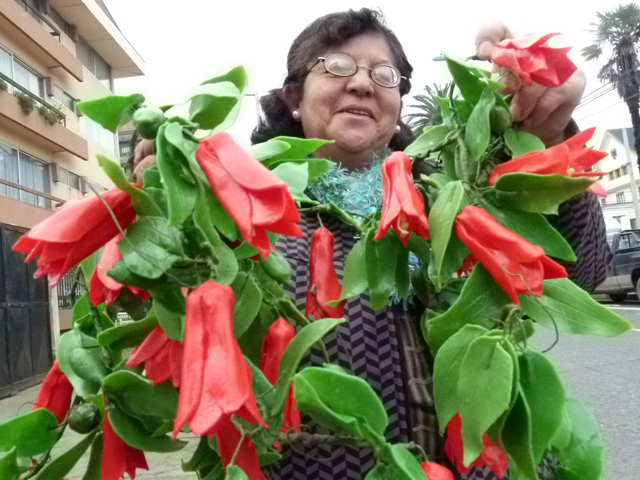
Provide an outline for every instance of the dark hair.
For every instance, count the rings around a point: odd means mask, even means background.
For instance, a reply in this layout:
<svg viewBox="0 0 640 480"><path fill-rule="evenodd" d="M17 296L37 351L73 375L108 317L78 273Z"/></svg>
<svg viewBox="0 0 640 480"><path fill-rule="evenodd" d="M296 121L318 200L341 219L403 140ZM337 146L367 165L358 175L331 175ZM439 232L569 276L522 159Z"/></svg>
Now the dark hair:
<svg viewBox="0 0 640 480"><path fill-rule="evenodd" d="M351 10L327 15L317 19L303 30L292 43L287 56L287 74L282 88L271 90L268 94L261 97L260 104L263 115L251 136L252 144L259 143L281 135L297 137L304 137L301 124L293 119L284 96L285 88L300 92L308 74L309 66L317 56L323 53L329 48L339 45L353 37L365 33L376 33L382 35L389 45L402 76L406 77L399 86L401 97L410 91L411 85L410 80L413 69L408 60L401 44L393 32L386 26L383 14L377 10L365 8L358 11ZM396 150L403 150L411 140L412 132L404 123L400 121L401 131L390 140L389 148Z"/></svg>

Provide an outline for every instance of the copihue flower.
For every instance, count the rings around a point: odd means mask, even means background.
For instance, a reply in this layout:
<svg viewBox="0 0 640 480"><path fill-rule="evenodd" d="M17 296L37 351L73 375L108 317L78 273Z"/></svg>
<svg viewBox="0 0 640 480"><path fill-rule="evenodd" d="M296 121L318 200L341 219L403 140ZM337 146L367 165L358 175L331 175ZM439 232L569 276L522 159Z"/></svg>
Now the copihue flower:
<svg viewBox="0 0 640 480"><path fill-rule="evenodd" d="M227 132L219 132L201 142L196 152L196 158L218 199L238 227L244 240L258 250L262 258L266 258L271 250L266 231L291 236L302 236L302 232L296 225L300 218L296 205L288 190L288 184L277 177L236 143Z"/></svg>
<svg viewBox="0 0 640 480"><path fill-rule="evenodd" d="M557 174L575 177L583 176L590 177L603 177L606 172L592 172L586 171L608 155L604 152L584 147L585 143L590 140L596 130L594 126L574 136L560 144L542 151L531 152L498 165L492 171L487 182L493 186L500 176L510 173L527 173L547 175ZM587 191L606 197L606 190L598 183L593 183Z"/></svg>
<svg viewBox="0 0 640 480"><path fill-rule="evenodd" d="M97 250L119 233L119 231L103 201L108 204L123 230L135 219L135 213L128 194L117 188L101 194L102 200L97 196L67 202L54 214L34 227L19 239L13 247L14 250L27 254L26 263L39 255L38 268L34 276L38 278L49 274L49 284L52 289L68 271Z"/></svg>
<svg viewBox="0 0 640 480"><path fill-rule="evenodd" d="M558 87L567 81L577 68L567 55L571 47L565 48L552 48L547 45L547 40L559 33L551 33L540 37L536 36L529 36L516 39L507 39L496 44L490 54L490 58L493 63L506 69L517 75L521 83L526 86L531 86L534 82L549 88Z"/></svg>
<svg viewBox="0 0 640 480"><path fill-rule="evenodd" d="M328 306L327 302L339 299L341 292L341 288L333 261L335 239L327 227L320 227L312 236L310 250L309 281L309 285L306 302L305 316L314 315L315 319L324 318L342 318L345 300L335 307Z"/></svg>
<svg viewBox="0 0 640 480"><path fill-rule="evenodd" d="M407 155L401 152L395 152L382 163L383 191L382 212L379 227L373 240L379 240L385 236L391 226L406 248L409 237L412 232L425 239L429 239L429 227L422 196L416 188L413 182L411 161Z"/></svg>
<svg viewBox="0 0 640 480"><path fill-rule="evenodd" d="M477 459L469 466L465 467L463 462L464 454L464 449L462 437L462 427L461 418L458 412L450 421L447 426L447 438L445 444L445 453L452 463L454 463L459 473L464 474L469 473L471 466L476 466L481 468L486 465L495 473L498 478L502 479L508 467L508 455L499 447L492 442L485 433L483 436L483 450Z"/></svg>
<svg viewBox="0 0 640 480"><path fill-rule="evenodd" d="M142 469L149 470L147 462L143 451L132 447L126 444L115 432L110 424L108 417L108 409L105 410L103 425L103 445L101 469L102 480L119 480L123 477L125 472L133 479L135 479L136 469ZM107 404L105 397L105 407Z"/></svg>
<svg viewBox="0 0 640 480"><path fill-rule="evenodd" d="M233 290L210 279L188 294L186 305L186 318L180 394L173 435L174 439L187 422L195 435L215 435L232 414L236 414L252 424L259 422L267 427L258 410L257 402L252 389L252 376L250 368L244 358L233 332L233 311L235 302Z"/></svg>
<svg viewBox="0 0 640 480"><path fill-rule="evenodd" d="M109 306L115 301L122 288L126 288L134 294L143 299L150 299L151 297L147 291L132 287L123 285L107 275L107 272L111 270L117 262L121 260L122 256L116 243L124 237L119 233L105 245L99 262L91 277L89 291L89 297L94 306L104 303Z"/></svg>
<svg viewBox="0 0 640 480"><path fill-rule="evenodd" d="M275 386L278 380L278 374L282 357L288 345L295 336L295 328L280 316L269 328L263 341L259 368L264 374L268 381ZM284 408L282 432L288 433L289 429L299 427L301 423L300 411L295 410L296 405L294 395L294 386L292 383Z"/></svg>
<svg viewBox="0 0 640 480"><path fill-rule="evenodd" d="M45 408L53 413L58 421L58 423L62 423L70 409L74 389L66 376L60 369L57 358L42 384L33 409Z"/></svg>
<svg viewBox="0 0 640 480"><path fill-rule="evenodd" d="M259 458L256 451L255 445L250 437L245 437L234 463L245 472L249 480L267 480L261 469ZM226 468L231 461L241 439L241 434L231 422L228 418L221 423L220 428L216 437L219 453L223 464Z"/></svg>
<svg viewBox="0 0 640 480"><path fill-rule="evenodd" d="M166 334L158 323L145 339L140 346L133 350L125 366L127 368L132 368L144 363L147 377L157 385L164 382L170 378L174 387L179 388L181 381L182 362L184 349L183 344L179 341L171 340Z"/></svg>
<svg viewBox="0 0 640 480"><path fill-rule="evenodd" d="M455 233L471 252L478 262L484 266L494 279L510 297L514 303L519 304L518 294L541 296L543 289L543 279L564 278L568 276L564 267L547 257L542 248L529 242L523 238L505 227L486 211L476 206L466 206L456 218L454 226Z"/></svg>
<svg viewBox="0 0 640 480"><path fill-rule="evenodd" d="M424 462L420 464L428 480L455 480L452 472L447 468L437 463L433 462Z"/></svg>

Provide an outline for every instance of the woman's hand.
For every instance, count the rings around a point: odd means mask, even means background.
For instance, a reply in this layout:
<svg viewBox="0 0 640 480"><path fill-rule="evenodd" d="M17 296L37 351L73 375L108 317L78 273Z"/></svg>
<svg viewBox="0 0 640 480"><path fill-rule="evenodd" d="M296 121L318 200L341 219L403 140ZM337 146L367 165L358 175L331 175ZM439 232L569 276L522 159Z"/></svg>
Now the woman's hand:
<svg viewBox="0 0 640 480"><path fill-rule="evenodd" d="M560 143L565 140L564 131L570 120L574 110L579 104L586 86L586 78L584 72L577 70L564 84L556 88L548 88L534 83L531 87L522 86L516 76L509 75L501 81L506 85L505 93L514 94L511 106L514 121L520 123L523 130L538 136L548 147ZM491 51L496 44L503 40L513 38L512 32L502 22L493 22L483 26L476 35L476 55L481 59L488 59Z"/></svg>
<svg viewBox="0 0 640 480"><path fill-rule="evenodd" d="M153 153L153 141L144 139L136 145L134 152L134 173L136 177L136 182L142 184L144 171L152 166L156 164L156 157Z"/></svg>

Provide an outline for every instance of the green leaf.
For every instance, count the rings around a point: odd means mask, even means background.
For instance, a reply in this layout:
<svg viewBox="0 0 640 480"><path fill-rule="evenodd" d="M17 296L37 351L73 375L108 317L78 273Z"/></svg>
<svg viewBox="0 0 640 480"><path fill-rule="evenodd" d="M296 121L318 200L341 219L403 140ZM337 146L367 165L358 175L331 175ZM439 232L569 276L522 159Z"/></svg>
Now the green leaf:
<svg viewBox="0 0 640 480"><path fill-rule="evenodd" d="M310 155L323 145L334 143L334 140L313 139L315 138L309 139L294 137L280 136L271 140L281 142L289 144L290 148L282 152L271 157L268 162L265 162L265 165L270 166L272 162L279 160L293 160L302 159Z"/></svg>
<svg viewBox="0 0 640 480"><path fill-rule="evenodd" d="M468 249L457 236L451 234L444 256L441 267L441 271L438 275L435 271L436 264L433 261L429 262L427 271L429 276L433 282L437 281L440 292L449 283L456 272L462 267L464 260L470 253Z"/></svg>
<svg viewBox="0 0 640 480"><path fill-rule="evenodd" d="M339 324L344 323L344 319L320 319L302 328L291 341L283 354L280 365L274 403L275 405L271 412L272 414L276 414L283 409L288 394L291 381L297 369L300 362L307 351L325 335Z"/></svg>
<svg viewBox="0 0 640 480"><path fill-rule="evenodd" d="M564 389L552 363L541 353L527 349L519 358L520 384L530 410L532 433L532 448L533 458L536 465L541 462L544 452L549 449L552 440L562 421L565 400Z"/></svg>
<svg viewBox="0 0 640 480"><path fill-rule="evenodd" d="M199 124L202 129L212 130L219 126L224 124L226 119L240 102L242 98L242 93L232 82L226 81L216 83L204 84L198 88L198 92L190 98L189 115L189 120Z"/></svg>
<svg viewBox="0 0 640 480"><path fill-rule="evenodd" d="M483 442L483 435L491 426L510 406L513 377L513 363L511 357L500 344L503 339L494 337L484 336L475 339L470 343L460 367L457 393L462 424L462 437L464 445L464 463L466 467L478 458L484 447Z"/></svg>
<svg viewBox="0 0 640 480"><path fill-rule="evenodd" d="M452 233L454 222L457 215L463 208L470 203L461 181L455 181L446 184L439 193L435 203L431 209L429 217L429 230L433 252L433 266L430 270L430 276L434 284L436 291L440 291L443 283L449 279L445 276L443 279L443 264L446 252ZM450 276L450 272L446 272Z"/></svg>
<svg viewBox="0 0 640 480"><path fill-rule="evenodd" d="M90 281L94 271L98 264L101 257L102 249L100 249L87 257L80 263L80 267L85 280L85 285L89 285Z"/></svg>
<svg viewBox="0 0 640 480"><path fill-rule="evenodd" d="M211 449L209 442L209 437L205 435L201 436L198 444L190 459L186 461L182 460L182 470L186 472L195 472L207 467L210 467L221 462L218 453Z"/></svg>
<svg viewBox="0 0 640 480"><path fill-rule="evenodd" d="M123 260L128 269L133 273L140 276L152 279L158 278L171 268L174 262L180 259L184 253L182 243L182 233L174 227L170 227L167 220L162 217L143 217L128 227L125 237L117 243L122 254Z"/></svg>
<svg viewBox="0 0 640 480"><path fill-rule="evenodd" d="M252 385L254 393L256 397L262 405L264 405L267 411L271 411L274 405L275 395L275 387L270 383L262 372L249 358L244 357L251 369L252 375Z"/></svg>
<svg viewBox="0 0 640 480"><path fill-rule="evenodd" d="M127 289L121 289L120 292L116 298L117 305L123 309L132 319L137 321L142 320L147 317L148 302L137 296Z"/></svg>
<svg viewBox="0 0 640 480"><path fill-rule="evenodd" d="M501 433L501 442L510 459L510 466L512 470L517 469L518 473L518 478L522 478L528 480L538 480L536 469L536 464L533 457L532 446L532 437L531 412L520 387L516 402L509 413Z"/></svg>
<svg viewBox="0 0 640 480"><path fill-rule="evenodd" d="M213 249L215 268L214 280L219 283L225 285L230 285L234 280L238 272L238 263L233 251L221 238L214 226L213 220L214 216L210 207L204 188L201 188L199 201L196 203L193 217L195 225L199 228Z"/></svg>
<svg viewBox="0 0 640 480"><path fill-rule="evenodd" d="M214 132L225 130L232 126L235 122L239 113L247 86L248 86L248 76L243 66L236 66L224 75L218 76L203 82L202 85L224 82L231 82L238 90L241 96L236 104L226 116L225 120L222 123L215 127Z"/></svg>
<svg viewBox="0 0 640 480"><path fill-rule="evenodd" d="M339 299L328 302L328 305L334 307L344 300L358 296L365 291L368 285L366 273L365 250L364 241L361 240L356 243L348 255L345 263L341 294Z"/></svg>
<svg viewBox="0 0 640 480"><path fill-rule="evenodd" d="M92 305L90 301L88 293L85 293L77 300L73 307L72 312L72 322L75 323L79 321L85 317L90 314Z"/></svg>
<svg viewBox="0 0 640 480"><path fill-rule="evenodd" d="M434 400L441 434L443 434L449 421L459 412L460 408L458 394L458 382L460 374L460 367L470 344L477 338L488 332L486 328L475 325L465 325L447 340L438 351L435 357L433 375L433 384Z"/></svg>
<svg viewBox="0 0 640 480"><path fill-rule="evenodd" d="M53 447L57 441L59 432L57 420L53 413L46 409L41 408L24 415L22 415L0 424L0 452L10 452L14 450L17 457L32 457L44 453Z"/></svg>
<svg viewBox="0 0 640 480"><path fill-rule="evenodd" d="M126 414L119 408L114 405L110 405L108 412L108 419L116 434L127 444L132 447L149 452L158 452L162 453L179 451L189 443L181 440L171 440L171 438L165 435L157 437L153 437L150 432L147 431L139 420Z"/></svg>
<svg viewBox="0 0 640 480"><path fill-rule="evenodd" d="M472 73L472 72L475 67L471 67L466 63L445 55L447 65L455 83L461 94L465 99L474 105L478 103L481 97L483 92L487 86L487 82Z"/></svg>
<svg viewBox="0 0 640 480"><path fill-rule="evenodd" d="M604 336L616 336L634 328L632 324L598 303L588 294L568 279L544 280L543 287L543 296L536 299L528 296L518 295L525 313L545 327L552 328L576 334L586 334Z"/></svg>
<svg viewBox="0 0 640 480"><path fill-rule="evenodd" d="M60 368L73 386L76 394L82 397L94 395L100 390L100 383L89 381L77 374L71 363L71 356L76 349L87 349L100 355L97 340L90 336L84 334L75 328L61 336L58 349L58 359Z"/></svg>
<svg viewBox="0 0 640 480"><path fill-rule="evenodd" d="M136 187L127 181L124 171L123 171L119 164L102 155L98 154L96 156L99 164L111 181L119 188L130 195L133 207L138 215L147 216L164 216L162 211L148 193L141 189Z"/></svg>
<svg viewBox="0 0 640 480"><path fill-rule="evenodd" d="M308 159L294 160L278 160L269 162L269 168L274 169L283 164L289 163L292 164L308 164L308 184L326 173L336 166L336 163L326 159L306 158Z"/></svg>
<svg viewBox="0 0 640 480"><path fill-rule="evenodd" d="M18 467L17 458L17 448L13 447L6 455L0 457L0 478L4 480L19 480L22 469Z"/></svg>
<svg viewBox="0 0 640 480"><path fill-rule="evenodd" d="M444 125L440 125L436 126L432 126L426 127L424 132L403 151L409 156L421 158L427 156L428 153L432 151L443 142L450 132L449 128Z"/></svg>
<svg viewBox="0 0 640 480"><path fill-rule="evenodd" d="M136 108L142 105L146 98L140 94L133 94L128 96L122 96L112 95L102 98L94 100L80 102L76 104L77 108L85 115L113 133L116 133L119 126L123 125L130 121Z"/></svg>
<svg viewBox="0 0 640 480"><path fill-rule="evenodd" d="M515 209L505 205L498 207L486 196L481 199L482 207L490 213L499 223L521 236L528 241L543 248L543 249L548 256L569 261L575 261L576 257L571 247L561 234L554 228L542 214L538 213L533 213Z"/></svg>
<svg viewBox="0 0 640 480"><path fill-rule="evenodd" d="M472 158L477 161L481 159L487 149L491 137L490 122L490 115L491 109L495 104L495 94L490 87L485 87L478 102L474 107L465 129L465 140Z"/></svg>
<svg viewBox="0 0 640 480"><path fill-rule="evenodd" d="M109 370L104 363L101 352L99 348L75 348L70 353L68 357L68 364L72 370L77 376L90 383L100 385L105 376L109 374Z"/></svg>
<svg viewBox="0 0 640 480"><path fill-rule="evenodd" d="M291 145L287 142L270 138L268 141L251 146L249 150L250 155L259 161L263 162L290 149Z"/></svg>
<svg viewBox="0 0 640 480"><path fill-rule="evenodd" d="M524 173L509 173L499 177L494 186L496 190L496 195L501 204L505 204L527 212L557 213L557 206L561 203L589 188L594 181L588 177L570 177L562 175L543 175Z"/></svg>
<svg viewBox="0 0 640 480"><path fill-rule="evenodd" d="M198 193L196 182L189 169L188 155L195 155L196 144L185 140L182 132L184 128L177 123L166 123L161 126L156 139L156 149L157 165L168 200L169 226L181 225L191 214L195 206Z"/></svg>
<svg viewBox="0 0 640 480"><path fill-rule="evenodd" d="M122 284L146 290L156 287L163 284L167 281L166 274L156 279L151 279L140 276L133 273L127 267L124 262L125 261L119 260L110 271L106 272L108 276Z"/></svg>
<svg viewBox="0 0 640 480"><path fill-rule="evenodd" d="M184 328L186 312L186 301L179 286L167 283L163 285L149 290L153 300L153 304L152 309L159 323L169 338L173 340L181 340Z"/></svg>
<svg viewBox="0 0 640 480"><path fill-rule="evenodd" d="M472 273L467 280L456 302L444 313L428 320L423 320L423 328L427 342L434 353L441 347L446 340L466 324L478 325L490 329L492 325L491 319L497 318L501 315L504 305L510 302L510 298L479 263L474 268Z"/></svg>
<svg viewBox="0 0 640 480"><path fill-rule="evenodd" d="M246 474L239 466L232 464L226 467L226 475L225 480L249 480Z"/></svg>
<svg viewBox="0 0 640 480"><path fill-rule="evenodd" d="M566 412L571 425L571 435L569 443L563 450L554 449L553 453L559 459L563 466L559 467L559 480L596 480L600 478L603 468L603 444L599 434L598 423L595 417L578 401L574 399L568 399L565 405Z"/></svg>
<svg viewBox="0 0 640 480"><path fill-rule="evenodd" d="M96 429L75 445L68 450L45 465L35 478L37 480L62 480L69 473L84 454L92 443L97 431Z"/></svg>
<svg viewBox="0 0 640 480"><path fill-rule="evenodd" d="M308 166L307 162L299 163L287 162L279 165L273 169L272 173L282 180L284 180L293 190L303 191L306 189L309 177Z"/></svg>
<svg viewBox="0 0 640 480"><path fill-rule="evenodd" d="M259 253L257 249L246 242L242 242L239 246L234 249L233 252L235 257L238 261L243 260L254 257Z"/></svg>
<svg viewBox="0 0 640 480"><path fill-rule="evenodd" d="M304 369L294 377L297 409L309 415L316 421L326 427L334 430L334 413L338 416L338 430L355 435L361 438L373 441L383 441L383 435L388 423L388 418L383 404L371 386L364 379L330 369L315 367L309 367ZM347 425L343 425L344 419L349 419ZM363 424L369 425L370 429L366 428ZM378 435L371 435L371 431Z"/></svg>
<svg viewBox="0 0 640 480"><path fill-rule="evenodd" d="M231 286L233 290L236 301L233 313L234 325L234 335L239 338L247 331L258 314L262 300L262 294L261 290L252 276L250 276L245 273L239 273Z"/></svg>
<svg viewBox="0 0 640 480"><path fill-rule="evenodd" d="M544 151L546 147L542 141L535 135L525 132L512 129L507 129L504 133L504 139L507 146L512 153L513 157L518 157L531 152L538 151Z"/></svg>
<svg viewBox="0 0 640 480"><path fill-rule="evenodd" d="M376 233L375 229L370 229L365 238L365 255L367 279L372 309L379 310L385 307L395 286L395 277L398 257L403 249L403 245L392 230L380 240L372 240Z"/></svg>
<svg viewBox="0 0 640 480"><path fill-rule="evenodd" d="M385 444L378 453L379 459L386 463L387 468L383 478L386 480L425 480L425 475L419 463L412 453L404 445L399 445Z"/></svg>
<svg viewBox="0 0 640 480"><path fill-rule="evenodd" d="M396 288L399 295L405 300L408 296L410 285L409 255L410 251L407 249L400 249L398 253L396 265L395 278Z"/></svg>
<svg viewBox="0 0 640 480"><path fill-rule="evenodd" d="M101 470L102 458L103 436L102 432L98 432L94 438L88 463L87 468L82 480L102 480Z"/></svg>
<svg viewBox="0 0 640 480"><path fill-rule="evenodd" d="M166 422L175 418L178 405L178 392L168 381L154 386L153 381L143 377L130 370L121 370L111 374L104 379L103 390L111 404L115 405L125 413L141 421L147 431L154 432Z"/></svg>

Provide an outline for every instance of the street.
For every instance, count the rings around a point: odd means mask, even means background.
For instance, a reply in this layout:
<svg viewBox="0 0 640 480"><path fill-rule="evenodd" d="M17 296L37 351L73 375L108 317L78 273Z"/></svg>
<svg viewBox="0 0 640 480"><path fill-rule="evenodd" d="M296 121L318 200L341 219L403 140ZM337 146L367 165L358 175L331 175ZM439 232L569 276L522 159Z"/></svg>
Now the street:
<svg viewBox="0 0 640 480"><path fill-rule="evenodd" d="M598 296L601 303L633 323L637 329L618 337L611 338L578 336L561 333L559 343L548 353L554 362L570 394L583 401L595 415L599 422L605 447L605 471L601 480L638 480L640 473L640 301L634 296L622 304L615 304L603 296ZM140 480L184 478L195 478L194 474L181 472L181 459L186 460L197 444L193 435L183 434L181 438L192 441L184 451L168 454L147 454L150 472L139 471ZM35 386L0 401L0 422L31 409L39 388ZM532 342L536 348L543 350L552 345L555 339L555 332L539 326ZM54 450L54 456L59 452L65 451L79 441L79 436L70 431ZM67 478L81 478L88 460L86 455Z"/></svg>

